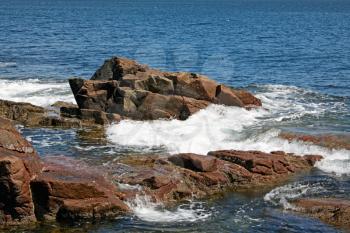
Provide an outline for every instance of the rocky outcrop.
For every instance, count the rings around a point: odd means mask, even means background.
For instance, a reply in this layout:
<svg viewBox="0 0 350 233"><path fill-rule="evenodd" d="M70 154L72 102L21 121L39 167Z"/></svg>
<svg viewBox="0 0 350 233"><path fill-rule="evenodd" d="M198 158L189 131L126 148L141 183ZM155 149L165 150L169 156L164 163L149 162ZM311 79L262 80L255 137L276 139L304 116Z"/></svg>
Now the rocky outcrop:
<svg viewBox="0 0 350 233"><path fill-rule="evenodd" d="M0 226L5 227L13 225L25 224L34 222L38 220L45 220L50 219L75 221L82 219L87 219L91 220L103 218L109 218L117 216L124 212L128 211L128 207L120 200L122 194L116 189L115 185L109 182L101 175L93 172L86 167L82 170L77 167L58 165L54 163L46 163L41 160L33 148L17 131L9 120L0 117Z"/></svg>
<svg viewBox="0 0 350 233"><path fill-rule="evenodd" d="M49 108L45 108L28 103L8 101L9 100L0 100L0 117L3 117L28 127L53 127L74 128L78 128L84 126L96 126L108 124L115 122L119 122L122 118L117 114L110 114L102 111L91 109L79 109L77 105L70 103L60 101L55 103Z"/></svg>
<svg viewBox="0 0 350 233"><path fill-rule="evenodd" d="M100 174L94 173L85 167L84 169L77 167L69 168L55 164L46 164L41 172L36 178L31 181L31 187L35 208L36 217L40 220L62 220L66 221L93 220L108 218L117 216L128 211L128 207L119 199L121 195L113 184L109 182Z"/></svg>
<svg viewBox="0 0 350 233"><path fill-rule="evenodd" d="M38 156L31 145L20 135L7 119L0 118L0 221L1 225L12 225L24 222L26 223L35 221L34 206L32 201L32 197L30 189L30 180L35 177L40 170L42 165Z"/></svg>
<svg viewBox="0 0 350 233"><path fill-rule="evenodd" d="M327 198L322 199L302 199L297 201L293 203L296 207L298 207L294 210L312 217L317 218L329 224L349 230L350 228L350 200L337 199Z"/></svg>
<svg viewBox="0 0 350 233"><path fill-rule="evenodd" d="M76 79L70 79L69 82L73 93L80 109L90 109L113 114L118 114L123 118L129 118L139 120L151 120L163 118L173 118L184 120L201 109L205 108L211 103L250 108L260 106L262 102L250 93L243 90L236 90L219 84L205 76L193 73L179 72L163 72L159 70L152 69L147 66L125 58L117 57L113 57L105 62L93 76L90 80Z"/></svg>
<svg viewBox="0 0 350 233"><path fill-rule="evenodd" d="M113 170L123 172L119 174L115 174L115 181L122 184L135 185L143 187L142 192L156 200L164 202L172 202L195 197L199 198L221 193L226 190L241 190L260 187L262 188L274 186L286 180L295 174L311 169L314 163L322 158L314 155L302 156L298 156L281 152L267 153L252 151L216 151L208 153L208 155L188 154L179 154L168 157L150 156L139 156L123 158L118 161L119 166ZM122 191L126 194L125 198L131 198L140 192L133 189L128 191Z"/></svg>
<svg viewBox="0 0 350 233"><path fill-rule="evenodd" d="M144 155L120 157L116 162L115 167L111 166L107 171L103 170L103 174L98 170L72 160L65 161L64 157L56 159L42 161L31 146L16 130L8 120L0 118L0 220L3 226L47 220L68 221L93 220L113 218L130 210L124 201L130 201L137 195L149 195L153 200L169 203L187 199L207 197L214 194L219 194L227 190L240 190L252 188L273 186L288 179L295 174L311 169L315 162L323 158L315 155L298 156L281 152L266 153L254 151L239 151L229 150L208 152L208 155L202 155L187 153L169 156L151 155ZM140 188L129 188L135 186Z"/></svg>

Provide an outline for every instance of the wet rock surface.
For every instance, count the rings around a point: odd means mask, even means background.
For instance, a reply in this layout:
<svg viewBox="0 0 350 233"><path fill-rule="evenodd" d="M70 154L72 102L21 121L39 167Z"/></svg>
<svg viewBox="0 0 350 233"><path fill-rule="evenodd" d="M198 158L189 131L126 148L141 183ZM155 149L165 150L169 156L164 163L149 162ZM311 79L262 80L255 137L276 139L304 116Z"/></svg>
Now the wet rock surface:
<svg viewBox="0 0 350 233"><path fill-rule="evenodd" d="M33 105L29 103L8 101L6 100L0 100L0 116L14 121L27 127L49 127L72 128L77 128L85 126L98 126L112 123L113 122L119 122L121 118L118 114L110 114L102 111L91 109L79 109L77 105L70 103L60 101L51 105L51 108L45 108Z"/></svg>
<svg viewBox="0 0 350 233"><path fill-rule="evenodd" d="M316 135L312 135L297 133L288 132L284 132L279 135L279 136L289 141L301 141L307 143L313 143L313 144L333 149L345 149L350 150L350 134L338 135L320 134Z"/></svg>
<svg viewBox="0 0 350 233"><path fill-rule="evenodd" d="M183 72L163 72L159 70L152 69L145 65L139 64L135 61L119 57L113 57L105 62L93 76L90 81L76 78L69 80L71 88L80 109L92 109L109 113L118 114L122 117L140 120L171 119L172 118L183 120L187 119L191 115L202 109L206 108L211 103L250 108L261 106L261 101L248 92L243 90L235 90L226 86L219 84L203 75Z"/></svg>
<svg viewBox="0 0 350 233"><path fill-rule="evenodd" d="M209 155L187 154L179 154L168 157L150 156L139 156L124 158L119 161L120 167L115 169L123 172L114 176L115 181L122 184L135 185L142 187L145 194L150 196L155 200L165 202L169 202L178 201L195 197L196 198L207 197L214 194L218 194L226 190L242 190L259 187L274 186L286 180L292 176L311 169L315 161L322 158L318 156L298 156L289 154L285 154L281 152L272 154L253 151L215 151L207 153ZM130 192L124 191L127 197L131 198L141 191L130 190Z"/></svg>
<svg viewBox="0 0 350 233"><path fill-rule="evenodd" d="M214 103L229 106L244 107L248 109L261 106L261 101L245 90L236 90L218 83L203 75L183 72L165 72L150 68L135 61L119 57L113 57L105 62L96 72L90 80L75 78L70 79L69 83L77 103L77 105L60 101L50 106L50 108L45 108L27 103L0 100L0 116L12 120L29 127L69 127L96 126L109 124L125 119L144 120L167 119L178 119L183 120Z"/></svg>
<svg viewBox="0 0 350 233"><path fill-rule="evenodd" d="M338 199L326 198L321 199L301 199L293 203L297 207L295 210L299 212L315 218L317 218L331 225L337 226L349 231L350 227L350 200Z"/></svg>
<svg viewBox="0 0 350 233"><path fill-rule="evenodd" d="M128 211L128 207L119 199L121 195L113 184L107 181L104 177L97 173L95 174L88 169L69 168L55 164L46 164L41 172L36 178L31 181L31 187L35 208L37 218L41 220L66 220L70 221L87 220L95 220L118 216L122 213Z"/></svg>
<svg viewBox="0 0 350 233"><path fill-rule="evenodd" d="M227 150L210 152L206 155L187 153L172 155L140 155L120 157L106 170L99 167L93 168L70 160L65 162L66 157L41 160L32 147L16 130L12 125L10 121L0 118L0 199L0 220L3 227L31 223L38 221L48 221L73 222L108 219L131 212L128 205L136 196L147 196L153 201L168 204L199 198L209 198L227 191L253 190L259 188L272 187L286 181L293 176L310 170L317 161L322 160L321 156L313 155L299 156L278 151L269 153L265 153L257 151L245 151Z"/></svg>
<svg viewBox="0 0 350 233"><path fill-rule="evenodd" d="M30 143L21 136L9 120L0 117L0 219L1 227L5 227L13 225L32 223L38 220L61 220L74 221L82 219L95 219L115 217L124 212L128 211L128 207L119 199L121 195L113 184L105 179L102 175L94 173L88 169L82 170L77 167L69 167L53 163L48 163L41 160Z"/></svg>
<svg viewBox="0 0 350 233"><path fill-rule="evenodd" d="M10 225L15 225L21 222L29 223L30 222L35 221L34 206L32 201L32 197L30 189L30 182L40 171L42 165L38 156L31 145L24 139L22 137L12 125L10 121L0 117L0 221L1 225L7 224Z"/></svg>

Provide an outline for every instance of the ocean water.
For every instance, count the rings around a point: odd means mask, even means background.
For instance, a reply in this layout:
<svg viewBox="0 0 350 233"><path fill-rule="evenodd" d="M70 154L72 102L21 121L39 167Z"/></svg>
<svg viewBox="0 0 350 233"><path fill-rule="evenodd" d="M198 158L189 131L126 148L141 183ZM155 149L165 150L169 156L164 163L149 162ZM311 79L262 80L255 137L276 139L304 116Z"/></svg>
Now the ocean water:
<svg viewBox="0 0 350 233"><path fill-rule="evenodd" d="M197 113L185 121L167 121L161 120L149 122L124 121L119 124L108 126L101 133L84 129L35 129L19 127L21 131L34 145L42 157L64 155L91 164L109 167L116 157L132 154L193 152L206 154L209 150L224 149L260 150L265 151L282 150L299 154L321 154L326 158L310 173L293 179L290 183L272 190L253 190L249 193L229 194L213 200L195 200L169 208L160 203L151 203L147 197L139 197L127 204L133 209L133 214L108 222L75 226L43 224L27 232L49 232L59 229L63 232L298 232L336 232L340 231L317 220L292 213L290 201L302 197L331 197L350 198L350 151L343 149L330 149L308 143L295 141L290 143L278 137L279 132L289 131L313 134L323 134L350 135L350 0L178 0L90 1L76 0L47 1L43 0L0 0L0 99L29 102L46 107L59 100L75 102L67 82L68 78L74 76L89 78L104 60L114 55L125 56L164 70L187 71L202 73L224 84L248 89L263 101L263 108L249 111L243 109L213 105Z"/></svg>

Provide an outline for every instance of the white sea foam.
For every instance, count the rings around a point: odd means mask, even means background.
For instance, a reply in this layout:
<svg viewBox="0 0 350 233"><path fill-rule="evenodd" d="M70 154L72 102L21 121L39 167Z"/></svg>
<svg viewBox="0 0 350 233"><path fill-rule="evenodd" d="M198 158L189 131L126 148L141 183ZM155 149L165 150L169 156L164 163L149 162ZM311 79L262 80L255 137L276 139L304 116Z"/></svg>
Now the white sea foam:
<svg viewBox="0 0 350 233"><path fill-rule="evenodd" d="M70 89L68 82L44 82L37 79L20 80L16 80L0 79L0 99L9 100L19 102L28 102L36 105L43 106L48 106L53 103L57 101L63 101L75 103L75 101Z"/></svg>
<svg viewBox="0 0 350 233"><path fill-rule="evenodd" d="M173 120L169 121L165 120L145 121L136 121L126 120L107 129L107 134L112 141L120 145L130 145L144 147L165 146L170 153L188 152L207 153L208 151L220 148L225 145L231 147L232 142L232 136L235 132L239 132L243 131L244 127L252 125L258 121L257 117L264 114L264 110L252 110L251 112L233 107L227 107L216 105L212 105L192 116L187 121Z"/></svg>
<svg viewBox="0 0 350 233"><path fill-rule="evenodd" d="M327 190L323 187L321 183L296 183L290 184L276 188L271 191L264 196L264 200L271 203L275 205L279 205L283 206L284 209L292 209L296 208L289 202L306 196L317 194L320 194L326 192Z"/></svg>
<svg viewBox="0 0 350 233"><path fill-rule="evenodd" d="M179 206L174 210L168 210L160 203L152 202L148 196L137 196L133 201L127 202L128 206L132 209L133 213L140 219L144 221L151 222L173 223L176 222L194 222L204 220L211 216L212 212L208 210L203 207L201 202L192 202L188 204L183 204Z"/></svg>
<svg viewBox="0 0 350 233"><path fill-rule="evenodd" d="M18 65L14 62L0 62L0 68L15 67Z"/></svg>
<svg viewBox="0 0 350 233"><path fill-rule="evenodd" d="M332 106L324 106L324 102L319 103L315 102L311 104L303 99L307 92L295 87L289 87L278 85L268 85L266 91L257 95L262 99L264 104L264 108L248 111L241 108L216 105L212 105L205 109L198 112L185 121L173 120L137 121L126 120L111 126L107 129L107 133L109 140L119 146L124 146L138 148L143 151L146 148L163 147L171 154L186 152L190 152L204 154L212 150L227 149L250 150L258 150L266 152L277 150L281 150L301 155L308 154L318 154L324 156L326 159L316 165L321 169L327 172L334 172L340 174L350 174L350 150L334 150L298 141L294 141L290 142L278 137L280 131L277 126L285 121L290 122L300 118L308 114L314 116L319 117Z"/></svg>

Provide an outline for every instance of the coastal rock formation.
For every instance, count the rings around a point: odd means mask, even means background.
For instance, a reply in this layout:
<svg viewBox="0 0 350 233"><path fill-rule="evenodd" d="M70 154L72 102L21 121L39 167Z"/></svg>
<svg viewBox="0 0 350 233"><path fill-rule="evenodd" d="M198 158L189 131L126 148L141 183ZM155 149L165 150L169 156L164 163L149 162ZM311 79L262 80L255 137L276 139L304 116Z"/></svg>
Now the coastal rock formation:
<svg viewBox="0 0 350 233"><path fill-rule="evenodd" d="M116 182L133 186L137 185L142 187L145 194L150 196L155 200L165 202L172 202L195 197L198 198L205 197L214 194L218 194L226 190L242 190L252 188L274 186L286 180L295 174L311 169L315 162L323 157L310 155L304 156L298 156L279 152L270 154L254 151L228 151L217 151L209 152L208 155L186 154L179 154L168 157L150 156L139 156L123 158L118 161L119 166L114 171L124 171L120 174L116 174L114 178ZM131 198L140 192L133 189L129 191L124 191L126 194L126 198Z"/></svg>
<svg viewBox="0 0 350 233"><path fill-rule="evenodd" d="M323 158L315 155L298 156L281 152L266 153L255 151L239 151L229 150L208 152L208 155L202 155L187 153L169 156L153 155L144 155L120 157L116 162L115 166L111 165L102 175L98 168L94 169L70 159L67 163L64 157L50 160L49 159L41 160L31 145L18 133L9 120L0 118L0 218L1 226L6 226L46 220L69 221L92 220L113 218L130 211L126 203L133 200L135 196L146 195L153 200L168 203L195 198L202 198L228 190L240 190L252 188L274 186L284 181L295 174L311 169L315 162Z"/></svg>
<svg viewBox="0 0 350 233"><path fill-rule="evenodd" d="M163 118L173 118L184 120L196 112L206 107L211 103L250 108L261 106L261 101L255 97L250 93L243 90L236 90L219 84L205 76L193 73L179 72L163 72L159 70L152 69L147 66L125 58L117 57L113 57L105 62L93 76L90 81L77 78L68 80L80 110L89 109L119 115L123 118L129 118L139 120L151 120Z"/></svg>
<svg viewBox="0 0 350 233"><path fill-rule="evenodd" d="M20 135L7 119L0 118L0 224L16 224L19 222L30 222L35 221L34 206L32 201L32 197L30 189L30 182L37 174L41 169L42 165L38 156L31 145Z"/></svg>
<svg viewBox="0 0 350 233"><path fill-rule="evenodd" d="M106 180L102 175L93 172L88 169L79 169L79 167L69 168L55 164L45 164L43 170L36 178L31 181L31 187L35 208L37 218L41 220L64 220L75 221L87 219L92 220L100 219L117 216L124 212L128 212L128 207L119 199L120 195L114 185Z"/></svg>
<svg viewBox="0 0 350 233"><path fill-rule="evenodd" d="M295 210L299 212L319 219L329 224L349 230L350 228L350 200L335 199L329 198L325 198L323 199L301 199L293 203L297 207Z"/></svg>
<svg viewBox="0 0 350 233"><path fill-rule="evenodd" d="M3 117L28 127L52 127L75 128L86 126L96 126L108 124L115 122L119 122L121 119L119 115L115 114L110 114L105 112L92 109L79 109L77 105L70 103L60 101L52 105L51 108L45 108L33 105L29 103L8 101L9 100L0 100L0 117Z"/></svg>
<svg viewBox="0 0 350 233"><path fill-rule="evenodd" d="M103 176L94 173L88 170L80 170L76 168L62 166L49 163L44 163L39 157L29 142L24 139L17 131L9 120L0 117L0 226L3 227L34 222L38 220L47 219L68 220L91 219L104 218L118 216L122 212L128 211L128 207L119 199L120 195L114 185L106 180Z"/></svg>

